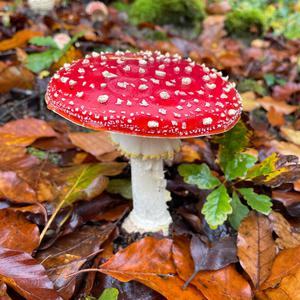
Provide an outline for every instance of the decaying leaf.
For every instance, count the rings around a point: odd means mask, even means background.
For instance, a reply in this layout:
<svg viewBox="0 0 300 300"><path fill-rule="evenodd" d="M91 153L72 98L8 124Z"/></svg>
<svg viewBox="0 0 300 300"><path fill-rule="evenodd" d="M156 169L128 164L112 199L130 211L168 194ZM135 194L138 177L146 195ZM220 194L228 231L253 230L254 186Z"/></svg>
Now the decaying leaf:
<svg viewBox="0 0 300 300"><path fill-rule="evenodd" d="M221 299L228 300L248 300L252 299L252 294L250 286L246 280L236 271L233 265L230 265L217 271L200 271L191 282L190 285L195 286L198 290L202 292L206 299L211 300ZM187 281L191 277L194 272L194 264L190 252L187 239L184 237L176 237L172 246L173 258L177 272L182 280ZM194 298L198 300L203 298Z"/></svg>
<svg viewBox="0 0 300 300"><path fill-rule="evenodd" d="M281 127L280 130L281 133L285 139L299 146L300 146L300 130L295 130L291 128L285 127Z"/></svg>
<svg viewBox="0 0 300 300"><path fill-rule="evenodd" d="M194 287L190 286L185 289L181 289L184 283L178 276L172 259L172 240L168 239L159 240L152 237L146 237L139 241L132 244L123 250L120 251L112 257L105 263L101 265L99 270L104 273L114 277L121 281L126 282L132 280L136 280L148 286L162 294L169 300L178 299L178 300L199 299L204 299L200 292L195 289Z"/></svg>
<svg viewBox="0 0 300 300"><path fill-rule="evenodd" d="M254 286L258 288L268 277L276 254L276 247L272 237L271 224L267 217L254 212L251 212L242 222L239 228L237 244L238 250L238 257L243 268L251 278Z"/></svg>
<svg viewBox="0 0 300 300"><path fill-rule="evenodd" d="M261 287L262 289L273 288L277 286L281 281L281 280L287 276L294 274L300 267L300 262L299 258L300 252L300 247L298 246L299 247L282 250L276 257L272 266L271 273L268 279L263 283Z"/></svg>
<svg viewBox="0 0 300 300"><path fill-rule="evenodd" d="M273 230L274 230L278 237L276 240L276 244L282 249L289 248L298 247L300 244L300 233L294 232L292 227L289 223L282 215L282 214L276 212L272 212L269 217L272 223Z"/></svg>
<svg viewBox="0 0 300 300"><path fill-rule="evenodd" d="M16 212L8 209L0 209L0 246L4 248L8 248L13 250L17 250L29 253L30 254L38 247L39 243L39 230L37 225L30 223L20 212Z"/></svg>

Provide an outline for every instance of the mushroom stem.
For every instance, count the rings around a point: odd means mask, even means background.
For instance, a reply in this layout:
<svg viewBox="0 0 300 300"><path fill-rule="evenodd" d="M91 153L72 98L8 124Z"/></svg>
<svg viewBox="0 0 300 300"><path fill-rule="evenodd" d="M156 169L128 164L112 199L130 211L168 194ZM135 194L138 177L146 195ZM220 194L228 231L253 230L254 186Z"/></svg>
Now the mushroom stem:
<svg viewBox="0 0 300 300"><path fill-rule="evenodd" d="M179 139L157 138L141 137L115 133L111 133L112 140L119 145L120 150L131 159L132 193L133 197L133 210L124 222L123 227L128 233L137 232L141 233L162 231L164 235L168 235L168 230L172 220L168 210L166 202L171 199L169 191L166 190L166 181L164 177L163 162L163 158L172 158L175 151L179 151L181 141Z"/></svg>
<svg viewBox="0 0 300 300"><path fill-rule="evenodd" d="M162 231L166 236L168 233L169 225L171 224L172 220L167 208L166 200L167 201L171 200L170 192L166 190L166 181L164 178L163 163L163 159L151 159L131 158L132 189L133 201L133 210L123 224L123 228L128 232L138 232L142 233L147 232L155 232Z"/></svg>

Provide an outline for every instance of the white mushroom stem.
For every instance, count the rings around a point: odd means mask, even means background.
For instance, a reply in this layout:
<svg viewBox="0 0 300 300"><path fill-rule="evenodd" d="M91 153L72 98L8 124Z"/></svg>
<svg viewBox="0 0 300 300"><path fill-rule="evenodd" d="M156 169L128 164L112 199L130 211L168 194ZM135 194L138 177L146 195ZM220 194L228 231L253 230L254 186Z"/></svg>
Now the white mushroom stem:
<svg viewBox="0 0 300 300"><path fill-rule="evenodd" d="M132 193L133 197L133 210L124 222L123 227L128 233L135 232L143 233L148 232L157 232L161 231L164 235L168 235L169 226L172 221L166 202L171 199L170 192L166 190L166 181L164 177L163 162L163 157L170 157L180 148L180 140L176 139L152 138L139 137L120 134L112 133L112 138L118 145L125 155L131 158Z"/></svg>
<svg viewBox="0 0 300 300"><path fill-rule="evenodd" d="M54 9L55 4L55 0L28 0L28 2L30 9L34 12L38 14L46 14Z"/></svg>

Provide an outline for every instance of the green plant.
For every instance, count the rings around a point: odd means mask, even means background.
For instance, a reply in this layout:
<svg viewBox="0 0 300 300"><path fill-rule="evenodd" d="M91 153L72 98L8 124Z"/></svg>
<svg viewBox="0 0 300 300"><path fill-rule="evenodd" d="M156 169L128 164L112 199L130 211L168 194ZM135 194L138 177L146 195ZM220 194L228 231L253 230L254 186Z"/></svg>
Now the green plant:
<svg viewBox="0 0 300 300"><path fill-rule="evenodd" d="M45 37L36 37L32 38L29 42L34 45L48 47L49 49L43 52L30 54L28 55L27 60L26 67L30 70L36 73L49 68L53 63L58 61L68 50L74 42L84 34L81 33L77 35L75 35L61 50L58 46L54 40L51 36Z"/></svg>
<svg viewBox="0 0 300 300"><path fill-rule="evenodd" d="M117 300L118 298L119 293L118 289L114 288L106 288L99 298L97 300ZM86 300L95 300L97 299L89 296L84 299Z"/></svg>
<svg viewBox="0 0 300 300"><path fill-rule="evenodd" d="M238 91L242 93L245 92L249 91L253 91L259 95L264 96L266 96L267 92L266 88L258 82L252 79L245 79L241 81L240 81L237 86Z"/></svg>
<svg viewBox="0 0 300 300"><path fill-rule="evenodd" d="M241 221L248 213L250 208L266 215L270 213L272 204L270 196L256 192L261 191L263 186L276 186L281 183L283 176L289 172L289 166L285 165L285 159L274 153L263 161L258 163L256 157L246 153L246 149L249 145L250 133L245 125L240 121L234 128L224 134L214 137L213 142L218 145L218 163L224 175L216 177L205 163L200 164L182 164L178 167L178 171L186 183L196 185L199 189L206 190L210 190L205 202L201 211L210 227L214 229L221 225L227 220L230 222L233 228L237 229Z"/></svg>
<svg viewBox="0 0 300 300"><path fill-rule="evenodd" d="M203 18L205 14L204 5L204 0L136 0L132 5L129 13L130 19L133 24L139 24L143 22L149 22L157 24L178 24L184 25L188 27L195 26L195 23L200 22Z"/></svg>
<svg viewBox="0 0 300 300"><path fill-rule="evenodd" d="M238 37L244 37L250 34L254 35L259 36L266 30L266 19L263 11L259 8L252 7L246 6L241 6L231 12L226 16L225 25L226 30L231 34Z"/></svg>

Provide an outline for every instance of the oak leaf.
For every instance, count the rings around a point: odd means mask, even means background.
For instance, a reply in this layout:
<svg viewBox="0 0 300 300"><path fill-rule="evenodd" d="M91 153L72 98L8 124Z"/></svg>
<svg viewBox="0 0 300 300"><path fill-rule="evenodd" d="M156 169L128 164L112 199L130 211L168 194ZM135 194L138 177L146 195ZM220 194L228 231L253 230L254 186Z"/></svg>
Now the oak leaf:
<svg viewBox="0 0 300 300"><path fill-rule="evenodd" d="M238 255L241 264L243 268L251 278L253 285L257 288L268 278L276 253L276 247L272 237L271 225L268 218L260 214L252 212L242 221L239 228L237 241Z"/></svg>

